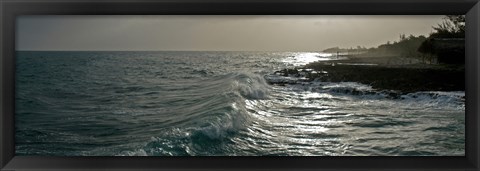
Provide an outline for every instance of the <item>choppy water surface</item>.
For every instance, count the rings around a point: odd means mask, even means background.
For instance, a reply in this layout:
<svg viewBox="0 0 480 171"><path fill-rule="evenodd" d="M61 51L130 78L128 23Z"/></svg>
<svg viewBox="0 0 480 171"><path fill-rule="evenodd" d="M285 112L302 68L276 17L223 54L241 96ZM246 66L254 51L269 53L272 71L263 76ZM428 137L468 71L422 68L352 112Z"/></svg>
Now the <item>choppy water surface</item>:
<svg viewBox="0 0 480 171"><path fill-rule="evenodd" d="M366 85L352 82L335 83L323 82L277 86L267 84L265 76L283 68L297 66L318 60L329 60L334 57L328 54L287 52L17 52L16 79L16 155L94 156L145 155L153 156L202 155L285 155L294 156L315 155L321 156L352 155L356 156L387 155L465 155L465 113L464 92L419 92L403 95L399 98L393 98Z"/></svg>

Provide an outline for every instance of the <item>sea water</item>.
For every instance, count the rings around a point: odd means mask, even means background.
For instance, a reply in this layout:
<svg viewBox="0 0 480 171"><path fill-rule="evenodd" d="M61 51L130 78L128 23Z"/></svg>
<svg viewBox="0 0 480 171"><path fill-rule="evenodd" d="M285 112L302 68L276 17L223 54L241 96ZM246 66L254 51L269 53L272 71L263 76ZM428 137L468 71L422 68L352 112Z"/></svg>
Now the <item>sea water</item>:
<svg viewBox="0 0 480 171"><path fill-rule="evenodd" d="M465 155L465 92L417 92L403 95L399 98L393 98L367 85L354 82L333 83L316 81L304 84L291 84L284 86L270 85L265 78L277 70L299 66L318 60L336 60L334 55L312 52L118 52L49 52L19 51L16 56L15 125L16 155L72 156L245 156L283 155L289 156L370 156Z"/></svg>

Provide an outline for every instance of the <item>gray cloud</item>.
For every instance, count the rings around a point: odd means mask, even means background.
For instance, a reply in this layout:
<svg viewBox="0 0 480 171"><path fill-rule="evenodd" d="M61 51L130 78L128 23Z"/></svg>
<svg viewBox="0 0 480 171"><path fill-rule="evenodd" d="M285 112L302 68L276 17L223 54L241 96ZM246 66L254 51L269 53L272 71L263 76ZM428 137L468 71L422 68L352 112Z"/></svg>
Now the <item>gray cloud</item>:
<svg viewBox="0 0 480 171"><path fill-rule="evenodd" d="M431 27L441 22L443 16L19 16L17 20L17 50L232 50L263 51L316 51L335 46L348 47L362 46L371 47L390 41L398 40L399 34L427 35L432 31Z"/></svg>

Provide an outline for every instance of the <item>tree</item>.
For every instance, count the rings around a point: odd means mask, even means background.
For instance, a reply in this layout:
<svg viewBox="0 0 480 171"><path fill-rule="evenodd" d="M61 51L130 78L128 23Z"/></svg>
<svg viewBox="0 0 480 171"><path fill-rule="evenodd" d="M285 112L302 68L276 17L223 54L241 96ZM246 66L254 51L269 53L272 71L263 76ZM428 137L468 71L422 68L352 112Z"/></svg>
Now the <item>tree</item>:
<svg viewBox="0 0 480 171"><path fill-rule="evenodd" d="M465 20L465 15L447 15L442 23L438 24L437 27L433 27L433 29L437 32L433 33L432 33L431 37L438 38L464 38L465 36L465 24L466 18Z"/></svg>
<svg viewBox="0 0 480 171"><path fill-rule="evenodd" d="M464 43L463 39L465 36L465 15L447 15L444 19L444 21L433 28L436 32L431 33L428 39L423 42L418 49L418 51L428 56L435 56L440 63L457 63L459 64L464 63L465 51Z"/></svg>
<svg viewBox="0 0 480 171"><path fill-rule="evenodd" d="M400 34L400 41L404 41L406 38L405 34Z"/></svg>

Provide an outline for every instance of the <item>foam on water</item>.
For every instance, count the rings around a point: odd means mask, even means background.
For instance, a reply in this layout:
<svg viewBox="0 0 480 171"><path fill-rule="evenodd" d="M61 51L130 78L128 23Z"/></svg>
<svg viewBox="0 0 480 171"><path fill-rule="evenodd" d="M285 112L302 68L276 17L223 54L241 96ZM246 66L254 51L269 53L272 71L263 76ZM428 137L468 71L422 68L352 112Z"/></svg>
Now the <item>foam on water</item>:
<svg viewBox="0 0 480 171"><path fill-rule="evenodd" d="M405 94L399 92L375 90L370 86L353 82L334 83L330 82L308 82L302 78L271 75L275 71L312 60L332 60L334 56L315 53L277 52L18 52L16 86L16 155L89 156L152 156L217 155L436 155L464 155L464 136L465 92L420 92ZM269 85L266 80L287 83L283 86Z"/></svg>

